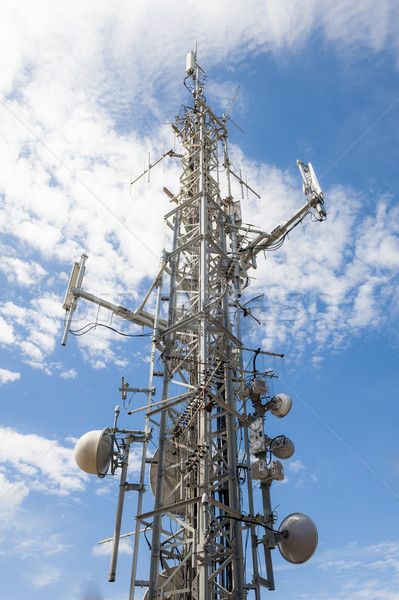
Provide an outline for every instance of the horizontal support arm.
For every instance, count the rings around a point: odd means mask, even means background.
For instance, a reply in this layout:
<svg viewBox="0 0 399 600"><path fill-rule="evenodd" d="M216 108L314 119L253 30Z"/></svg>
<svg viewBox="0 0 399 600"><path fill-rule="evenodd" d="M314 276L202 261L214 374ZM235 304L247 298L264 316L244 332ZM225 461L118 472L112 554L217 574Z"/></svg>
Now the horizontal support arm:
<svg viewBox="0 0 399 600"><path fill-rule="evenodd" d="M141 326L147 326L152 328L154 325L154 316L146 311L138 309L139 310L132 311L124 307L102 299L81 289L76 288L72 288L72 292L76 298L81 297L113 312L113 314L126 320ZM166 322L161 320L161 326L166 327Z"/></svg>
<svg viewBox="0 0 399 600"><path fill-rule="evenodd" d="M269 235L265 232L260 233L253 241L244 248L241 254L241 259L243 264L250 263L251 258L263 250L267 250L275 244L279 242L304 219L311 209L315 209L317 219L321 221L326 219L326 213L323 207L323 193L320 186L311 163L306 164L298 160L297 163L304 181L304 192L308 199L301 208L296 211L286 222L278 226Z"/></svg>

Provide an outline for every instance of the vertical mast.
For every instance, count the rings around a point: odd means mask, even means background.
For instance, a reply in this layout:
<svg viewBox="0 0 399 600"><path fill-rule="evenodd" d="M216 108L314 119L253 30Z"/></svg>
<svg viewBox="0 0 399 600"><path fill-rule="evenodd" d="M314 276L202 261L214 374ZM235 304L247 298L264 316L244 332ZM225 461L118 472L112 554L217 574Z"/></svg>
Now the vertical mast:
<svg viewBox="0 0 399 600"><path fill-rule="evenodd" d="M169 255L170 267L169 318L163 341L164 378L186 383L191 393L187 403L162 412L161 423L168 422L166 439L161 425L159 433L156 498L154 509L158 509L163 490L168 486L166 471L162 472L166 447L175 455L175 463L170 468L176 488L169 498L186 504L178 513L184 518L180 556L189 558L184 564L168 565L174 582L192 582L187 597L195 596L199 600L233 597L242 600L244 596L244 585L240 495L237 477L237 417L232 349L240 354L241 343L235 332L235 297L237 293L237 269L231 262L231 239L227 236L226 227L231 221L231 201L222 199L219 184L218 146L224 145L227 133L225 123L215 116L205 101L203 92L204 74L197 62L194 53L190 53L187 72L194 105L177 122L175 127L184 149L178 207L165 216L167 223L174 232L173 248ZM152 537L152 563L149 594L151 600L156 597L159 581L156 577L155 561L160 560L161 517L157 514L154 518ZM163 547L166 556L174 555ZM171 510L168 518L175 519Z"/></svg>

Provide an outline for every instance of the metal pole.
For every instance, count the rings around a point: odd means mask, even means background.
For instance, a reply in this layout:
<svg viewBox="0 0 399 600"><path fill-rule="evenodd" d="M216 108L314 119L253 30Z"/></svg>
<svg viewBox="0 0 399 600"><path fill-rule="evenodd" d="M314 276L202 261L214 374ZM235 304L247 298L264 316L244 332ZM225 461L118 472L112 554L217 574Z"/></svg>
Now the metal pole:
<svg viewBox="0 0 399 600"><path fill-rule="evenodd" d="M158 342L157 332L159 319L162 288L162 280L161 275L157 282L157 295L154 328L154 333L152 341L150 371L148 389L151 390L153 382L153 377L156 351L156 347ZM136 524L131 575L130 589L129 594L129 600L134 600L134 593L135 589L140 535L140 522L137 518ZM146 460L148 443L146 440L143 445L142 458L140 474L140 487L137 505L137 515L141 514L142 510L143 498L145 491L144 485L145 477ZM152 393L149 391L147 398L147 413L151 407ZM145 429L146 435L150 433L149 419L147 415L145 425ZM166 262L166 257L164 251L163 256L164 261L163 266Z"/></svg>
<svg viewBox="0 0 399 600"><path fill-rule="evenodd" d="M248 427L244 424L244 445L247 464L247 486L249 514L254 515L254 507L251 470L249 440ZM252 582L255 586L255 600L260 600L260 588L259 584L255 583L259 574L257 546L257 539L255 525L250 526L251 535L252 565L253 575ZM235 321L237 334L237 338L241 341L241 321L239 311L238 302L242 294L240 281L238 260L236 258L234 268L234 284L236 305L235 316ZM231 198L231 190L230 163L228 151L228 142L227 133L225 133L223 140L224 161L227 184L227 192L228 198ZM236 230L231 230L231 245L233 256L236 256L238 247ZM235 224L235 218L234 207L230 203L229 210L230 219L233 225ZM238 358L239 364L239 372L243 371L243 362L242 349L240 349ZM244 404L243 411L246 417L246 405Z"/></svg>
<svg viewBox="0 0 399 600"><path fill-rule="evenodd" d="M237 512L241 513L241 509L239 491L239 484L237 478L237 437L235 425L235 417L232 413L228 413L226 418L228 447L229 481L229 505ZM232 540L233 552L233 583L234 595L237 600L243 600L244 588L244 578L242 557L243 557L241 523L236 520L231 520L230 526L233 532ZM231 349L231 341L226 339L225 376L226 402L236 413L236 404L235 393L232 381L233 377L233 373L231 367L232 362ZM231 328L229 312L229 297L226 291L223 298L223 323L226 330ZM221 244L222 249L226 252L226 237L224 224L224 220L221 218L221 228L220 232Z"/></svg>
<svg viewBox="0 0 399 600"><path fill-rule="evenodd" d="M271 554L271 549L275 547L275 543L273 530L273 520L270 493L270 483L262 481L261 486L263 505L263 509L266 523L269 528L266 532L265 537L263 542L267 575L267 579L269 583L269 588L267 589L274 590L275 588Z"/></svg>
<svg viewBox="0 0 399 600"><path fill-rule="evenodd" d="M157 596L160 553L160 540L162 524L162 514L156 514L153 520L150 571L148 596L149 600L156 600ZM158 509L162 506L163 492L163 484L165 453L165 444L168 412L166 408L161 413L159 428L158 460L154 510ZM177 257L175 254L171 259L170 287L169 294L168 326L172 325L174 321L174 315L176 300L176 279ZM168 371L165 367L163 377L162 400L166 401L169 397L169 386L170 376ZM179 227L180 225L180 215L178 210L175 215L173 242L173 249L177 249ZM165 342L165 353L169 352L173 343L173 333L167 336Z"/></svg>
<svg viewBox="0 0 399 600"><path fill-rule="evenodd" d="M200 190L200 229L199 286L199 308L202 314L199 323L198 339L199 353L198 357L199 363L199 385L204 384L207 358L207 323L206 314L208 273L207 272L207 197L205 192L207 169L205 158L205 120L206 116L201 105L200 120L200 176L199 180ZM198 516L199 523L198 540L198 561L199 583L199 600L209 600L208 564L208 558L205 543L205 533L204 512L200 510ZM208 482L208 468L207 455L206 452L199 462L199 495L206 494ZM202 409L199 416L199 446L206 447L208 442L208 412ZM199 73L197 68L197 92L199 83Z"/></svg>
<svg viewBox="0 0 399 600"><path fill-rule="evenodd" d="M126 483L131 439L129 435L125 439L124 454L121 458L122 467L121 472L119 490L114 532L112 553L108 581L113 583L115 580L116 570L118 554L120 534L124 499L124 495L126 491Z"/></svg>

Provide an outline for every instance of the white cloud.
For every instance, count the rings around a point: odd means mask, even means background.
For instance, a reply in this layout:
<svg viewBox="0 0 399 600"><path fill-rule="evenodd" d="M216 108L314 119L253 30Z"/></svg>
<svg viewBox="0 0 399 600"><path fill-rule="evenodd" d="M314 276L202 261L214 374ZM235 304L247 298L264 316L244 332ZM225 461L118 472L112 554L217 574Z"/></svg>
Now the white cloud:
<svg viewBox="0 0 399 600"><path fill-rule="evenodd" d="M15 381L19 379L21 374L18 372L13 372L6 369L0 369L0 385L2 385L6 383Z"/></svg>
<svg viewBox="0 0 399 600"><path fill-rule="evenodd" d="M357 543L350 543L345 547L340 549L339 552L335 549L325 551L318 556L318 568L325 570L326 569L333 568L339 571L355 567L366 570L373 569L389 569L393 568L397 578L399 579L399 546L397 542L381 542L368 546L361 546Z"/></svg>
<svg viewBox="0 0 399 600"><path fill-rule="evenodd" d="M294 473L298 473L298 472L303 470L305 467L300 459L292 459L286 463L286 467L288 471L290 471Z"/></svg>
<svg viewBox="0 0 399 600"><path fill-rule="evenodd" d="M0 308L3 317L0 318L13 333L12 343L19 349L25 362L35 368L44 369L51 372L44 359L54 351L57 338L61 340L61 332L63 327L61 302L59 297L53 293L44 293L41 297L33 296L29 302L19 305L12 301L6 301Z"/></svg>
<svg viewBox="0 0 399 600"><path fill-rule="evenodd" d="M9 325L0 315L0 343L5 344L10 344L14 343L15 339L15 336L14 331L11 325Z"/></svg>
<svg viewBox="0 0 399 600"><path fill-rule="evenodd" d="M329 4L328 9L324 12L323 21L323 25L328 39L334 41L342 42L345 47L351 46L356 47L361 46L368 47L373 51L381 51L387 44L392 45L396 50L397 46L397 40L392 39L393 27L398 23L398 16L397 5L393 2L385 0L380 3L376 12L371 19L371 13L373 6L371 0L368 0L360 5L352 5L348 7L347 3L343 0L339 0L333 4ZM356 23L355 27L351 27L351 23Z"/></svg>
<svg viewBox="0 0 399 600"><path fill-rule="evenodd" d="M95 490L96 495L101 496L107 496L111 494L114 494L114 490L111 487L111 486L103 484Z"/></svg>
<svg viewBox="0 0 399 600"><path fill-rule="evenodd" d="M325 550L319 549L314 558L317 567L331 576L337 591L337 596L350 600L398 600L399 570L399 545L395 542L382 542L369 546L362 546L358 543L349 543L344 547ZM330 594L321 592L319 596L315 595L315 600L327 599L332 600Z"/></svg>
<svg viewBox="0 0 399 600"><path fill-rule="evenodd" d="M74 369L70 369L66 371L62 371L60 374L60 377L64 379L76 379L78 375L76 370Z"/></svg>
<svg viewBox="0 0 399 600"><path fill-rule="evenodd" d="M24 481L13 482L9 481L1 471L0 473L0 519L2 526L9 524L15 516L23 502L29 494L29 488Z"/></svg>
<svg viewBox="0 0 399 600"><path fill-rule="evenodd" d="M298 586L298 591L291 593L292 600L335 600L339 599L352 600L399 600L398 585L398 546L396 542L383 543L372 546L361 546L357 541L340 547L332 548L326 550L320 545L311 562L319 568L322 576L318 577L317 571L312 572L311 576L313 584L311 594L306 592L307 586ZM275 566L275 571L283 572L294 568L290 565L282 563Z"/></svg>
<svg viewBox="0 0 399 600"><path fill-rule="evenodd" d="M22 434L10 428L2 427L0 431L0 452L1 460L4 465L11 465L15 470L15 486L19 486L21 480L30 489L43 492L47 494L68 495L73 492L84 490L84 483L87 477L77 466L74 459L73 449L63 447L55 442L34 434ZM4 497L11 491L7 490Z"/></svg>
<svg viewBox="0 0 399 600"><path fill-rule="evenodd" d="M302 488L311 484L316 484L318 481L318 477L317 473L310 472L303 463L300 458L292 458L284 462L284 467L285 477L284 482L292 484L296 488Z"/></svg>
<svg viewBox="0 0 399 600"><path fill-rule="evenodd" d="M28 575L28 579L34 587L42 588L47 586L58 581L61 577L62 573L61 569L50 564L41 564L39 568L33 572Z"/></svg>
<svg viewBox="0 0 399 600"><path fill-rule="evenodd" d="M4 271L10 284L17 284L21 286L28 286L37 285L40 280L46 275L46 272L41 265L33 261L24 261L20 259L8 256L8 257L2 256L4 257L0 257L0 271Z"/></svg>
<svg viewBox="0 0 399 600"><path fill-rule="evenodd" d="M112 550L112 542L107 542L100 544L96 545L92 550L92 556L107 556L111 554ZM119 553L122 553L131 555L132 551L132 545L128 542L126 538L121 538L119 545Z"/></svg>
<svg viewBox="0 0 399 600"><path fill-rule="evenodd" d="M48 537L40 536L33 538L27 537L20 540L16 545L16 551L20 557L20 558L25 559L39 556L44 557L53 556L63 552L66 550L67 546L61 542L59 534L52 534Z"/></svg>
<svg viewBox="0 0 399 600"><path fill-rule="evenodd" d="M44 355L40 349L37 345L26 341L20 342L20 345L22 352L26 357L29 364L41 363L43 359Z"/></svg>

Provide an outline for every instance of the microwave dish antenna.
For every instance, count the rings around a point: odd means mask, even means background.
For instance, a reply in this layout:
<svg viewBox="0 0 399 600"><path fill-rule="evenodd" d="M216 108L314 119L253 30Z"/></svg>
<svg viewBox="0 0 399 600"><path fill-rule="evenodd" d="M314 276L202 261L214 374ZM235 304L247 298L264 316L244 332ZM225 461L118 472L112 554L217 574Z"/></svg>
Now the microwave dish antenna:
<svg viewBox="0 0 399 600"><path fill-rule="evenodd" d="M292 405L292 401L291 397L283 393L279 393L271 399L270 404L270 411L275 417L279 418L283 418L288 414L291 409Z"/></svg>
<svg viewBox="0 0 399 600"><path fill-rule="evenodd" d="M301 564L309 560L315 552L318 542L318 534L316 526L310 517L301 513L293 513L285 518L278 529L283 539L277 544L280 552L284 559L293 564Z"/></svg>
<svg viewBox="0 0 399 600"><path fill-rule="evenodd" d="M291 457L294 453L295 449L294 443L290 439L283 435L281 435L274 438L270 443L270 449L274 456L281 459L287 459Z"/></svg>
<svg viewBox="0 0 399 600"><path fill-rule="evenodd" d="M80 469L87 473L96 475L101 478L105 477L111 463L113 452L113 439L111 430L108 428L92 431L88 432L81 437L76 444L74 453L76 462Z"/></svg>

